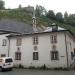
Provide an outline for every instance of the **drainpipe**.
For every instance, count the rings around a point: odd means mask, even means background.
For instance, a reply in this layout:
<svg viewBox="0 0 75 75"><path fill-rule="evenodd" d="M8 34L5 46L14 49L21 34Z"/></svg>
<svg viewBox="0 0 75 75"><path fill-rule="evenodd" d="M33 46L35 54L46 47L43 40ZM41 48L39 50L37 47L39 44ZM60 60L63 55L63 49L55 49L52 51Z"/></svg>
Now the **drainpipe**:
<svg viewBox="0 0 75 75"><path fill-rule="evenodd" d="M66 32L65 35L65 41L66 51L67 63L67 68L69 68L68 56L68 52L67 43L66 36Z"/></svg>
<svg viewBox="0 0 75 75"><path fill-rule="evenodd" d="M9 58L10 46L10 38L8 38L8 56Z"/></svg>

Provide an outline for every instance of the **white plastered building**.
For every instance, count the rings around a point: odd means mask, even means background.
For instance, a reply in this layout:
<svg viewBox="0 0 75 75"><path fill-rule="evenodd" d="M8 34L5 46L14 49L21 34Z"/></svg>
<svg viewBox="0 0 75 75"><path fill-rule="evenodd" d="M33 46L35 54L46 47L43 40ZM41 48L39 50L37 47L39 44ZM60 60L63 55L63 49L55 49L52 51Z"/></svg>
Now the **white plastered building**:
<svg viewBox="0 0 75 75"><path fill-rule="evenodd" d="M36 27L36 20L34 16L33 19L33 28L30 26L24 23L14 21L6 20L0 22L1 23L0 25L1 29L3 28L7 32L9 29L10 33L6 33L0 34L0 57L3 56L8 56L13 57L14 61L14 65L21 65L27 68L31 66L36 67L41 67L45 65L48 68L58 68L62 67L63 68L67 68L72 67L70 66L74 63L73 56L75 53L75 38L73 34L68 30L60 27L56 25L51 25L50 27L46 27L44 30L40 31L39 32L37 28ZM14 33L16 34L10 34L13 33L15 32L13 31L18 32L21 34Z"/></svg>
<svg viewBox="0 0 75 75"><path fill-rule="evenodd" d="M10 57L13 57L14 61L14 64L17 65L21 64L22 65L25 67L29 67L32 66L36 67L40 67L44 65L48 68L58 68L63 67L61 68L66 68L70 67L73 62L74 62L73 58L72 58L75 51L75 42L74 37L71 32L63 28L59 27L55 25L56 26L47 27L44 31L40 32L35 32L31 34L32 33L28 34L30 33L27 34L27 33L23 35L9 35L8 38L10 41L10 43L9 52L8 52Z"/></svg>

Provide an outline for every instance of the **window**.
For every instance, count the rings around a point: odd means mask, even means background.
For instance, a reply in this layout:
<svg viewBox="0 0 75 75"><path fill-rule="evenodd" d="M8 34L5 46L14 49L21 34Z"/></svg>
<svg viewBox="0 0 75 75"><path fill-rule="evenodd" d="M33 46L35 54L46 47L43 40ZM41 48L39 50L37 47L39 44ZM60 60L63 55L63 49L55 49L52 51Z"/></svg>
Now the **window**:
<svg viewBox="0 0 75 75"><path fill-rule="evenodd" d="M15 52L15 60L21 60L21 52Z"/></svg>
<svg viewBox="0 0 75 75"><path fill-rule="evenodd" d="M13 62L13 61L10 57L9 59L5 59L5 63L9 63Z"/></svg>
<svg viewBox="0 0 75 75"><path fill-rule="evenodd" d="M5 40L4 38L3 41L2 46L6 46L7 42L6 38Z"/></svg>
<svg viewBox="0 0 75 75"><path fill-rule="evenodd" d="M1 54L1 57L6 57L6 55L5 54Z"/></svg>
<svg viewBox="0 0 75 75"><path fill-rule="evenodd" d="M71 52L71 59L73 59L73 52Z"/></svg>
<svg viewBox="0 0 75 75"><path fill-rule="evenodd" d="M75 54L75 47L74 49L74 56Z"/></svg>
<svg viewBox="0 0 75 75"><path fill-rule="evenodd" d="M51 43L57 43L57 35L51 35Z"/></svg>
<svg viewBox="0 0 75 75"><path fill-rule="evenodd" d="M22 39L21 38L17 38L16 46L17 44L17 46L21 46L22 42Z"/></svg>
<svg viewBox="0 0 75 75"><path fill-rule="evenodd" d="M0 59L0 63L2 63L3 59Z"/></svg>
<svg viewBox="0 0 75 75"><path fill-rule="evenodd" d="M33 52L33 60L38 60L38 52Z"/></svg>
<svg viewBox="0 0 75 75"><path fill-rule="evenodd" d="M58 51L51 51L51 60L58 60L59 58Z"/></svg>
<svg viewBox="0 0 75 75"><path fill-rule="evenodd" d="M52 31L57 31L58 30L58 26L57 25L53 25L55 26L52 26Z"/></svg>
<svg viewBox="0 0 75 75"><path fill-rule="evenodd" d="M33 44L38 44L38 36L34 36L33 39Z"/></svg>

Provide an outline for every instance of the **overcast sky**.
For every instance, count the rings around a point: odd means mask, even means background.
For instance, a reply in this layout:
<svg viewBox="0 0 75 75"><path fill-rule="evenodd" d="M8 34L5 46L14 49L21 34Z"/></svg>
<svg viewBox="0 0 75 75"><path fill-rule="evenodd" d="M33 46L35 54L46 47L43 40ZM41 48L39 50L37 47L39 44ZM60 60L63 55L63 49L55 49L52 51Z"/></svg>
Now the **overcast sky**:
<svg viewBox="0 0 75 75"><path fill-rule="evenodd" d="M21 7L29 6L27 5L36 6L36 4L44 6L47 10L51 9L49 10L54 10L54 12L60 12L64 13L66 11L70 14L71 13L75 13L75 0L4 0L5 2L5 7L8 8L17 8L19 5L20 4L23 6Z"/></svg>

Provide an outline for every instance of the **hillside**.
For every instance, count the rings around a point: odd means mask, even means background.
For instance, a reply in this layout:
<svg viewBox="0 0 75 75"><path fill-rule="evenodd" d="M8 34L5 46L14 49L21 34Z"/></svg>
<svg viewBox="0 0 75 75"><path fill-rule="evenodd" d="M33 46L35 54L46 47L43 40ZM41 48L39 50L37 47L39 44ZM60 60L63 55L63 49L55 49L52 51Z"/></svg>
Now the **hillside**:
<svg viewBox="0 0 75 75"><path fill-rule="evenodd" d="M8 10L0 10L0 19L4 19L2 18L6 19L4 18L8 19L6 18L11 19L16 19L16 20L24 22L29 24L32 25L32 18L33 12L28 10L22 9L10 9ZM45 16L41 15L43 16L36 17L37 19L37 26L42 28L44 26L49 26L53 23L55 23L60 26L70 30L75 34L75 26L73 26L69 24L62 23L58 22L55 20L50 19Z"/></svg>

